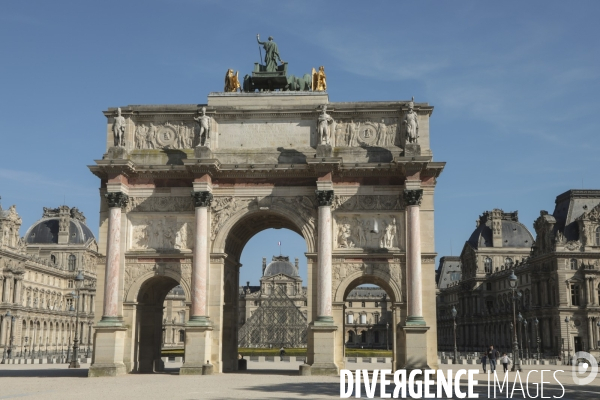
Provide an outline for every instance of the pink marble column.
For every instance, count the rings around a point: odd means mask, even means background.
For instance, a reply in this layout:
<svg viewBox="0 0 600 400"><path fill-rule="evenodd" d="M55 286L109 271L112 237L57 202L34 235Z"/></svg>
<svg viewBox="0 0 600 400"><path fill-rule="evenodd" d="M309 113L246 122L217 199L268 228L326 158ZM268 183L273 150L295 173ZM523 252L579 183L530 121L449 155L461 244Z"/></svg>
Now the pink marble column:
<svg viewBox="0 0 600 400"><path fill-rule="evenodd" d="M191 192L195 205L195 243L193 251L191 307L189 324L194 325L209 325L206 303L207 299L208 254L208 239L209 231L208 210L213 198L212 193L208 191Z"/></svg>
<svg viewBox="0 0 600 400"><path fill-rule="evenodd" d="M118 303L119 299L119 283L121 252L121 243L120 239L121 223L121 208L127 204L128 200L128 196L121 192L112 192L104 194L108 201L109 212L108 230L107 241L107 249L104 292L103 314L101 323L110 324L120 324L120 320Z"/></svg>
<svg viewBox="0 0 600 400"><path fill-rule="evenodd" d="M422 295L421 247L420 220L420 205L423 194L422 188L416 190L404 190L404 199L406 207L407 219L407 247L406 251L407 269L407 325L424 325Z"/></svg>
<svg viewBox="0 0 600 400"><path fill-rule="evenodd" d="M317 322L333 324L332 309L332 233L331 206L333 199L334 190L317 190L316 193L319 206L318 211L318 226L317 279Z"/></svg>

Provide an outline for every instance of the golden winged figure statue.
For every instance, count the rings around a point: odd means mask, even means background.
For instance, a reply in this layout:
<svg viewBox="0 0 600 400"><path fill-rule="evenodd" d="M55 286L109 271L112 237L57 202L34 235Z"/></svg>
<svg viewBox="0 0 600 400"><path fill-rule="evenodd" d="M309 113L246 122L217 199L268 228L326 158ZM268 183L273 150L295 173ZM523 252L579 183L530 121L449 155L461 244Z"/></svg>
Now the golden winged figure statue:
<svg viewBox="0 0 600 400"><path fill-rule="evenodd" d="M224 88L224 92L236 92L240 87L239 78L239 71L237 71L234 75L234 71L232 69L228 69L225 77Z"/></svg>
<svg viewBox="0 0 600 400"><path fill-rule="evenodd" d="M324 66L320 66L318 71L313 68L312 71L312 90L315 91L326 91L327 89L326 80L326 76L324 70Z"/></svg>

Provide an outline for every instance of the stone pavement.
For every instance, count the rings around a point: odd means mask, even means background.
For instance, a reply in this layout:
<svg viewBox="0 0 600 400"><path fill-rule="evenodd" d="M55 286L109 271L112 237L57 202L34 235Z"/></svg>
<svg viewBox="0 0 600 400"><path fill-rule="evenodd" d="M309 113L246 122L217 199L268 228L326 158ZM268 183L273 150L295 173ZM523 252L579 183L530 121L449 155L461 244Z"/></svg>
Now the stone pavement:
<svg viewBox="0 0 600 400"><path fill-rule="evenodd" d="M271 369L274 363L249 363L250 371L206 376L178 376L178 368L182 363L166 363L166 372L154 374L131 374L115 378L87 378L87 367L76 370L69 370L66 364L46 365L0 365L0 399L22 398L31 399L75 399L79 400L110 399L180 399L184 400L199 399L311 399L339 398L339 377L298 376L296 363L282 363L276 366L281 369ZM564 400L582 400L600 398L600 374L591 385L581 386L573 384L570 370L564 366L543 366L548 370L564 369L566 372L558 372L557 377L565 387ZM552 373L548 373L544 380L553 383L544 385L544 396L559 396L563 391L552 377ZM487 399L487 376L481 373L474 377L480 381L475 391L480 394L480 399ZM521 375L524 383L527 373L535 366L525 366ZM530 382L539 382L540 375L533 372L530 376ZM509 372L509 381L512 388L514 373ZM519 391L512 398L522 398ZM533 395L536 387L529 385ZM503 372L498 376L503 379ZM361 395L365 396L364 387ZM378 389L375 397L379 397Z"/></svg>

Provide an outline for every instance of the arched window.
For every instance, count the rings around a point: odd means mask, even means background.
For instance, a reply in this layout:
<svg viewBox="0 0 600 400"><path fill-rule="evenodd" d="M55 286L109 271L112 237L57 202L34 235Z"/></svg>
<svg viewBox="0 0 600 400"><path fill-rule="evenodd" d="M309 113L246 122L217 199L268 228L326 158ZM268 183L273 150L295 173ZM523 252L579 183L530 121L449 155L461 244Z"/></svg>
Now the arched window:
<svg viewBox="0 0 600 400"><path fill-rule="evenodd" d="M347 324L353 324L354 322L353 318L353 314L348 314L347 317Z"/></svg>
<svg viewBox="0 0 600 400"><path fill-rule="evenodd" d="M185 332L184 330L180 330L179 333L179 342L184 342L185 340Z"/></svg>
<svg viewBox="0 0 600 400"><path fill-rule="evenodd" d="M575 259L571 259L570 262L570 266L571 270L577 270L578 268L577 260Z"/></svg>
<svg viewBox="0 0 600 400"><path fill-rule="evenodd" d="M360 324L366 324L366 314L361 314L360 317Z"/></svg>
<svg viewBox="0 0 600 400"><path fill-rule="evenodd" d="M505 260L505 267L508 269L512 268L514 264L513 259L509 257L506 257Z"/></svg>
<svg viewBox="0 0 600 400"><path fill-rule="evenodd" d="M375 343L379 343L379 331L375 331L374 334L374 341Z"/></svg>
<svg viewBox="0 0 600 400"><path fill-rule="evenodd" d="M365 331L364 330L361 334L361 341L362 343L366 343L367 339L366 341L367 332Z"/></svg>
<svg viewBox="0 0 600 400"><path fill-rule="evenodd" d="M599 225L596 229L595 234L595 244L596 246L600 246L600 227Z"/></svg>
<svg viewBox="0 0 600 400"><path fill-rule="evenodd" d="M348 334L348 343L353 343L354 341L354 333L353 331L349 331Z"/></svg>
<svg viewBox="0 0 600 400"><path fill-rule="evenodd" d="M75 271L76 267L76 259L75 255L71 254L68 259L68 265L69 271Z"/></svg>
<svg viewBox="0 0 600 400"><path fill-rule="evenodd" d="M485 258L484 263L485 273L492 273L493 269L493 266L492 259L488 257Z"/></svg>

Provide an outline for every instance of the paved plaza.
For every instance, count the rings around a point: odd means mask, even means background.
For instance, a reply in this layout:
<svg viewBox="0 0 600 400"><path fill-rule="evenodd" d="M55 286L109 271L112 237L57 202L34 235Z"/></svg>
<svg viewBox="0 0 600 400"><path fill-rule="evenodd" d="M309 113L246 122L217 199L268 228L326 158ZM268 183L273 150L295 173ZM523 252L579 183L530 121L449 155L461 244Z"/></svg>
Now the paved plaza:
<svg viewBox="0 0 600 400"><path fill-rule="evenodd" d="M99 399L286 399L308 399L339 398L339 377L298 376L293 364L286 367L283 362L279 370L269 369L274 363L253 363L251 369L246 372L220 374L209 376L178 376L179 363L168 363L164 373L150 374L129 374L114 378L87 378L88 369L71 370L65 365L2 365L0 369L0 399L24 398L31 399L84 399L88 400ZM565 372L558 372L556 376L565 387L564 399L592 399L600 397L600 377L589 385L579 386L573 384L570 371L565 368ZM544 384L544 396L560 396L563 390L552 378L552 374L548 374L548 380L555 384ZM474 391L480 394L480 398L487 398L487 376L479 373L476 377L480 384ZM539 374L532 373L529 388L532 398L535 393L535 386L531 382L539 382ZM534 367L524 367L523 383L527 374ZM543 366L554 371L563 367ZM520 392L515 392L513 398L522 398ZM509 372L509 379L511 382L515 374ZM365 397L364 387L361 396ZM378 389L375 396L379 397Z"/></svg>

